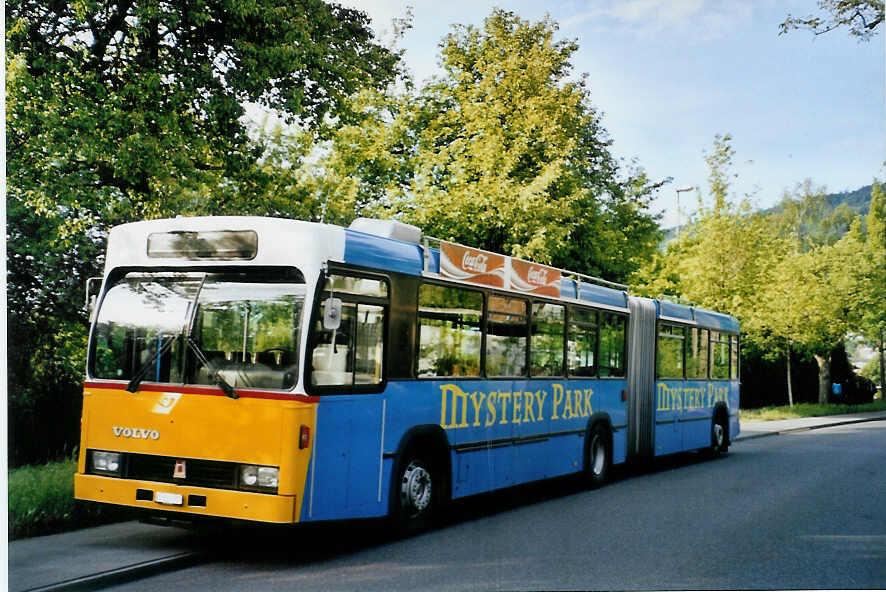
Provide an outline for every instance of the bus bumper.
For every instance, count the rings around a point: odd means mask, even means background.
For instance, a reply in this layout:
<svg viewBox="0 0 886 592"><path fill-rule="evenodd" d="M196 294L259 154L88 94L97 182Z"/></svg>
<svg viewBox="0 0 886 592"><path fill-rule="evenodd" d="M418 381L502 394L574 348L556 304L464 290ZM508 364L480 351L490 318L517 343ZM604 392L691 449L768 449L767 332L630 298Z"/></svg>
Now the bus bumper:
<svg viewBox="0 0 886 592"><path fill-rule="evenodd" d="M229 518L271 523L293 523L298 521L296 497L239 491L196 487L157 482L133 480L77 473L74 482L76 499L115 504L150 510L159 510L189 515Z"/></svg>

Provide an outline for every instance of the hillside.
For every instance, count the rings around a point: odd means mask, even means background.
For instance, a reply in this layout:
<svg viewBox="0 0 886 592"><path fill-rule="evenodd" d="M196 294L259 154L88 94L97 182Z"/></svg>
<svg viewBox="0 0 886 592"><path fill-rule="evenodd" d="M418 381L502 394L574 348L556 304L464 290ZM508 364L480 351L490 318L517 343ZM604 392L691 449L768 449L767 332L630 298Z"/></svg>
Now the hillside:
<svg viewBox="0 0 886 592"><path fill-rule="evenodd" d="M825 200L828 206L828 211L822 213L824 218L842 205L844 205L856 214L863 216L867 214L871 200L872 185L867 185L855 190L825 195ZM666 244L676 236L676 227L663 228L664 238L662 245ZM781 213L784 208L782 203L760 211L765 214L774 214Z"/></svg>

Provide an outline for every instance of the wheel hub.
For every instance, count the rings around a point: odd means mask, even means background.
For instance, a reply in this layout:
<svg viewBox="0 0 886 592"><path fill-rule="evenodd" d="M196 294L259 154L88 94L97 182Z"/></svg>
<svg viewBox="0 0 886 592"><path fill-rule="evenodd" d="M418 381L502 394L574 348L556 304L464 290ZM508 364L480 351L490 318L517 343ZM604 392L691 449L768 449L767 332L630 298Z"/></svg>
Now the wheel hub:
<svg viewBox="0 0 886 592"><path fill-rule="evenodd" d="M605 447L600 436L595 436L591 446L592 460L592 470L595 475L599 475L603 473L605 462Z"/></svg>
<svg viewBox="0 0 886 592"><path fill-rule="evenodd" d="M413 461L407 468L404 473L401 488L401 500L404 506L413 508L418 512L422 512L430 505L432 493L432 483L430 473L421 465Z"/></svg>

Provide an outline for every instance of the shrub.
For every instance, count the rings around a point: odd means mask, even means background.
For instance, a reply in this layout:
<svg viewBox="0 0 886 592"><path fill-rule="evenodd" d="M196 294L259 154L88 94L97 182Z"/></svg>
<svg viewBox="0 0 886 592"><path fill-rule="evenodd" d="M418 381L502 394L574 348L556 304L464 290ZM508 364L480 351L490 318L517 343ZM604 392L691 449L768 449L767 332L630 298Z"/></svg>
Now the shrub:
<svg viewBox="0 0 886 592"><path fill-rule="evenodd" d="M66 460L59 462L51 462L43 465L27 466L10 471L8 483L9 488L8 499L9 539L14 539L55 533L130 518L131 512L120 508L76 501L74 497L73 476L76 470L76 460Z"/></svg>

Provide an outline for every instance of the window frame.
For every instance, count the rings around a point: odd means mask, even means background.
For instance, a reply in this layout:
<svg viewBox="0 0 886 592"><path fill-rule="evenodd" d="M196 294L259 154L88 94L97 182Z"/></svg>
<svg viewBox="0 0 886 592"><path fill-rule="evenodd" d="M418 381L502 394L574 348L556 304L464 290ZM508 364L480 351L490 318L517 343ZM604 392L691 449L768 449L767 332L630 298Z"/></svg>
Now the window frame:
<svg viewBox="0 0 886 592"><path fill-rule="evenodd" d="M213 265L166 265L151 267L128 265L115 268L103 277L101 289L96 300L94 317L90 323L87 345L87 355L85 373L86 380L101 383L115 384L122 381L118 378L105 378L97 376L94 368L96 352L94 330L98 320L98 313L109 291L130 273L158 274L169 273L183 274L194 273L209 275L218 275L245 276L258 283L306 283L306 278L302 270L292 265L232 265L224 261L212 260ZM265 391L283 394L294 394L298 384L298 374L293 385L286 388L244 387L234 387L241 391ZM216 388L211 385L188 382L156 382L146 379L142 383L162 385L172 388ZM310 336L304 335L300 324L296 329L298 367L298 372L303 374L302 367L304 361L299 358L302 345ZM306 288L300 322L304 322L305 310L311 300ZM183 369L183 376L189 376L192 370L189 362Z"/></svg>
<svg viewBox="0 0 886 592"><path fill-rule="evenodd" d="M599 373L599 356L600 334L600 310L589 306L576 306L571 304L567 306L566 329L564 336L565 358L564 363L566 367L566 377L570 379L591 379L600 378ZM594 314L594 321L593 325L594 329L594 358L593 373L589 375L579 375L573 374L568 358L568 346L573 320L573 312L576 310L581 310L585 312L590 312ZM586 321L575 321L581 326L587 327L590 326Z"/></svg>
<svg viewBox="0 0 886 592"><path fill-rule="evenodd" d="M741 349L741 339L740 334L734 333L729 333L730 353L730 368L729 381L740 381L741 373L740 375L741 361L740 355ZM733 351L733 343L735 347ZM733 367L733 361L735 362Z"/></svg>
<svg viewBox="0 0 886 592"><path fill-rule="evenodd" d="M689 380L687 372L687 345L689 341L687 338L687 325L666 320L657 319L655 335L655 380ZM681 376L661 376L659 373L659 363L661 359L659 341L663 337L674 339L680 339L681 343L680 351L681 359ZM681 337L672 336L667 333L662 333L662 329L666 327L673 329L679 329L682 333Z"/></svg>
<svg viewBox="0 0 886 592"><path fill-rule="evenodd" d="M435 279L424 278L418 284L415 294L414 339L412 370L412 377L418 380L445 380L449 379L468 380L478 380L487 378L485 371L486 353L486 322L488 293L481 288L456 282L439 281ZM430 285L453 289L461 289L466 291L481 294L481 306L479 322L480 334L480 349L479 371L477 376L457 376L453 375L441 376L419 376L419 366L421 359L421 320L420 303L421 288L426 285Z"/></svg>
<svg viewBox="0 0 886 592"><path fill-rule="evenodd" d="M568 377L568 351L567 347L568 341L568 328L569 308L565 302L559 301L536 298L529 298L529 338L527 350L528 358L528 375L530 380L541 380L553 378L563 379ZM533 321L535 317L534 308L536 304L559 306L563 311L562 324L561 355L560 374L533 375L532 372L533 351L532 342L534 334L533 329Z"/></svg>
<svg viewBox="0 0 886 592"><path fill-rule="evenodd" d="M689 351L691 340L688 335L685 341L684 354L684 375L686 380L710 380L711 350L711 341L710 337L712 329L696 325L687 325L686 328L690 332L694 330L698 331L699 335L699 340L704 342L703 352L705 357L703 362L704 372L704 376L690 376L688 371ZM701 338L706 335L705 339ZM702 351L701 347L698 351Z"/></svg>
<svg viewBox="0 0 886 592"><path fill-rule="evenodd" d="M320 273L315 291L312 314L309 326L304 359L303 385L306 392L311 395L369 394L384 392L388 381L389 337L391 317L391 292L393 283L388 275L350 267L329 265L327 269ZM325 384L312 384L313 365L312 360L314 350L317 345L318 334L315 330L318 321L322 321L322 303L327 281L333 275L380 281L386 286L387 296L383 297L354 294L343 292L335 292L335 297L345 302L378 306L382 308L382 357L381 380L376 383ZM352 351L351 359L356 365L356 351Z"/></svg>
<svg viewBox="0 0 886 592"><path fill-rule="evenodd" d="M731 334L724 331L711 329L709 332L709 338L708 342L709 348L709 355L708 374L710 380L725 381L731 380L730 376L731 366ZM725 367L726 371L725 377L714 377L715 344L726 345L726 363ZM716 340L714 337L716 334Z"/></svg>
<svg viewBox="0 0 886 592"><path fill-rule="evenodd" d="M491 291L485 294L484 303L484 313L481 328L483 353L481 357L480 376L493 380L502 379L508 380L519 379L531 379L531 373L530 363L531 359L531 330L532 302L530 298L516 293ZM524 365L524 374L500 374L490 375L488 371L488 341L489 332L488 327L491 314L507 314L506 312L490 309L491 298L499 298L523 302L525 312L523 325L525 330Z"/></svg>
<svg viewBox="0 0 886 592"><path fill-rule="evenodd" d="M630 336L629 325L629 313L600 308L596 309L598 313L598 329L597 352L597 371L596 378L603 380L627 380L628 376L628 348ZM605 376L601 375L600 370L601 366L600 359L601 328L603 324L602 319L602 314L609 314L616 318L622 319L622 340L621 361L622 363L620 375L609 375Z"/></svg>

